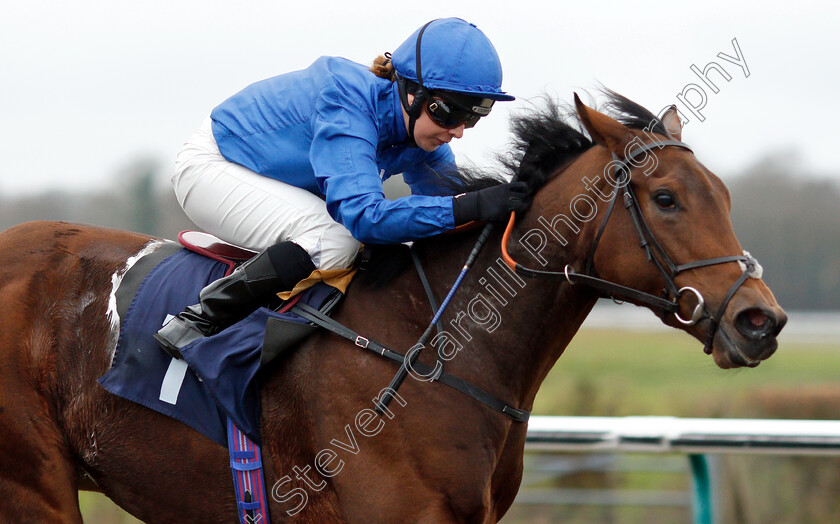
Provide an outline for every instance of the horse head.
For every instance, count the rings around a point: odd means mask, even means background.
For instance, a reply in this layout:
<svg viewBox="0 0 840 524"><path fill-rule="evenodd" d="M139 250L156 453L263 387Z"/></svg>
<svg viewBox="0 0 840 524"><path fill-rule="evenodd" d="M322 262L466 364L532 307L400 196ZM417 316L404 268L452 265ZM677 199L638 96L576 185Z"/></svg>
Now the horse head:
<svg viewBox="0 0 840 524"><path fill-rule="evenodd" d="M778 334L788 319L761 277L761 266L739 245L729 218L731 201L729 192L721 180L705 167L681 139L681 125L675 107L669 108L661 119L616 93L609 92L611 109L618 111L616 119L586 106L575 94L575 108L580 122L592 138L593 143L577 147L578 156L554 168L544 188L536 193L533 207L525 214L523 223L539 226L561 241L553 253L541 252L543 266L552 255L566 264L551 271L531 271L531 276L564 277L571 284L590 285L605 295L645 306L659 314L665 324L685 331L703 342L719 368L755 366L775 352ZM526 150L521 161L525 172L529 163L539 166L538 156ZM566 243L568 233L579 235L579 242Z"/></svg>

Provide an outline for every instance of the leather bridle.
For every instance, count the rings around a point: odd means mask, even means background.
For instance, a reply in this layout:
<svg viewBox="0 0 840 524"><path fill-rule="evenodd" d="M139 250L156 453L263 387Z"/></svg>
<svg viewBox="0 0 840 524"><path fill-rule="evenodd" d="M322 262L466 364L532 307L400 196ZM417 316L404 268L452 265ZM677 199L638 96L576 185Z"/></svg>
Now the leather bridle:
<svg viewBox="0 0 840 524"><path fill-rule="evenodd" d="M605 216L600 225L582 273L576 272L572 266L567 264L562 272L538 270L525 267L513 260L507 252L507 245L515 219L513 212L502 240L503 259L517 274L527 277L554 280L565 280L572 284L583 284L599 291L602 296L644 304L659 312L663 319L669 314L674 314L677 321L686 326L692 326L707 318L710 323L707 339L704 345L704 353L711 354L715 336L721 320L731 299L744 282L751 277L758 278L759 266L756 260L746 252L742 254L713 258L677 265L657 240L646 221L630 181L632 166L628 165L636 156L656 148L662 149L667 146L679 147L692 151L685 143L675 140L662 140L645 144L633 150L622 161L613 153L615 189ZM620 196L631 218L648 261L654 264L662 276L665 286L661 297L599 278L594 267L594 258L602 235ZM675 282L677 276L684 271L738 261L742 268L742 274L732 285L714 316L706 308L704 296L695 288L688 286L679 288ZM690 318L684 319L679 315L680 299L685 292L693 294L698 300Z"/></svg>

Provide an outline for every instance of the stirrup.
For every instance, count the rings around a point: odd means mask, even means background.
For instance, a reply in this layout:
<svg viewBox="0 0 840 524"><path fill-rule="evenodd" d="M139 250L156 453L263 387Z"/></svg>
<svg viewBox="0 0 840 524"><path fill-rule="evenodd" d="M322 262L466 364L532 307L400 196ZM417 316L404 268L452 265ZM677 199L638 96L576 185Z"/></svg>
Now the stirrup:
<svg viewBox="0 0 840 524"><path fill-rule="evenodd" d="M179 359L184 358L181 354L180 349L201 338L205 338L205 335L186 322L176 316L168 322L157 332L153 336L164 351L174 358Z"/></svg>
<svg viewBox="0 0 840 524"><path fill-rule="evenodd" d="M160 347L163 350L174 359L180 360L184 359L179 349L172 345L165 339L161 336L159 334L155 333L153 337Z"/></svg>

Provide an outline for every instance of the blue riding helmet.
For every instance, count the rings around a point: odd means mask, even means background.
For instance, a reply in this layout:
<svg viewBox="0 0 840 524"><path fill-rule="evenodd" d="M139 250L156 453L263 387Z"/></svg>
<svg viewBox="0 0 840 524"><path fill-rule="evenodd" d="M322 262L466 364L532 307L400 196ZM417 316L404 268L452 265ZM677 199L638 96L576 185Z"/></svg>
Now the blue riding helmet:
<svg viewBox="0 0 840 524"><path fill-rule="evenodd" d="M488 115L495 101L511 101L516 99L501 90L502 72L500 60L491 42L476 26L458 18L434 19L421 27L392 53L388 55L395 68L401 103L409 117L408 130L408 142L414 145L414 126L424 107L430 108L435 105L435 111L430 114L440 124L447 128L449 103L460 107L469 113L460 115L467 127L473 127L479 118ZM449 98L443 104L427 104L435 92L439 94L449 93ZM408 100L409 92L415 96L411 104ZM441 116L440 109L446 109ZM453 119L453 126L459 122Z"/></svg>
<svg viewBox="0 0 840 524"><path fill-rule="evenodd" d="M397 74L430 90L446 90L498 101L512 101L516 98L501 91L502 69L498 55L492 43L477 26L458 18L435 19L417 30L390 55Z"/></svg>

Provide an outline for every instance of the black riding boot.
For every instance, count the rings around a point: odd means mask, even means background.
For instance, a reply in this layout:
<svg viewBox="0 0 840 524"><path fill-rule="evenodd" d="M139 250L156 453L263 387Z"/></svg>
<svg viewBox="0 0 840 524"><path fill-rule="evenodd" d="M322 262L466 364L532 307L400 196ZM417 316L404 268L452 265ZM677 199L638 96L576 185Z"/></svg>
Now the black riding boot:
<svg viewBox="0 0 840 524"><path fill-rule="evenodd" d="M201 290L198 304L192 305L165 324L154 336L163 349L176 358L181 358L179 349L200 338L213 335L244 318L264 302L279 292L291 290L297 283L307 277L315 268L307 252L294 242L283 242L270 247L242 265L229 275L213 282Z"/></svg>

